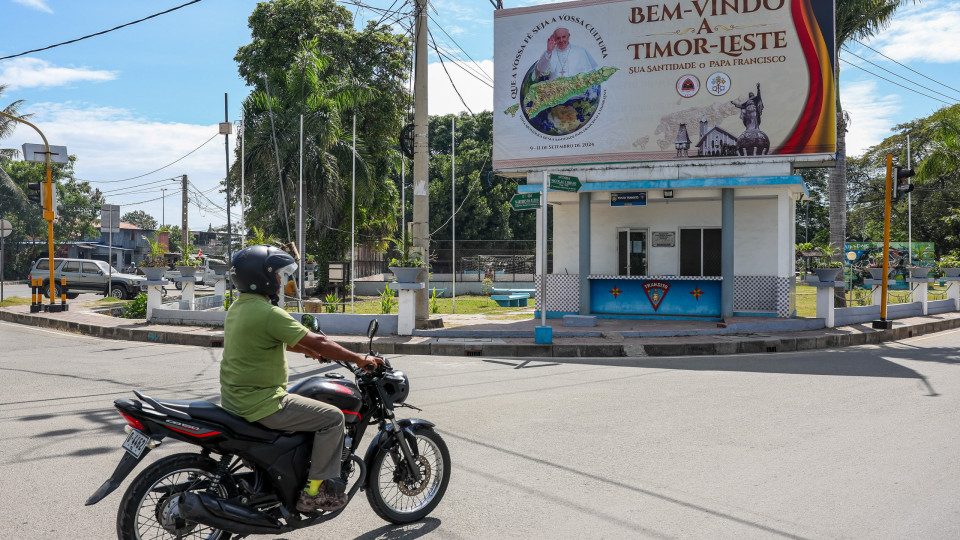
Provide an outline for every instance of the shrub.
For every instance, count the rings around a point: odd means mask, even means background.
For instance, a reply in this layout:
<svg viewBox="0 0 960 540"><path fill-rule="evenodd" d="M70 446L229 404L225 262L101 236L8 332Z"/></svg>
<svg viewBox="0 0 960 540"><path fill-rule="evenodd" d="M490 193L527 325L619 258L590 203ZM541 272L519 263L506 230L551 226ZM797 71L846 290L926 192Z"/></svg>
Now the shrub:
<svg viewBox="0 0 960 540"><path fill-rule="evenodd" d="M132 300L125 305L123 309L122 317L130 319L141 319L146 318L146 311L148 294L144 293L140 293Z"/></svg>
<svg viewBox="0 0 960 540"><path fill-rule="evenodd" d="M339 297L336 293L330 293L324 297L323 309L325 313L336 313L338 306L341 301Z"/></svg>
<svg viewBox="0 0 960 540"><path fill-rule="evenodd" d="M433 314L438 314L440 311L438 300L437 290L434 286L432 289L430 300L430 312Z"/></svg>
<svg viewBox="0 0 960 540"><path fill-rule="evenodd" d="M392 309L396 302L393 295L393 291L390 289L389 284L385 284L384 291L381 293L380 298L381 314L391 314Z"/></svg>
<svg viewBox="0 0 960 540"><path fill-rule="evenodd" d="M224 310L228 310L231 305L235 299L233 296L233 292L228 290L224 295L224 302L223 304Z"/></svg>
<svg viewBox="0 0 960 540"><path fill-rule="evenodd" d="M490 278L486 278L482 280L481 287L481 291L483 295L491 295L493 288L493 282Z"/></svg>

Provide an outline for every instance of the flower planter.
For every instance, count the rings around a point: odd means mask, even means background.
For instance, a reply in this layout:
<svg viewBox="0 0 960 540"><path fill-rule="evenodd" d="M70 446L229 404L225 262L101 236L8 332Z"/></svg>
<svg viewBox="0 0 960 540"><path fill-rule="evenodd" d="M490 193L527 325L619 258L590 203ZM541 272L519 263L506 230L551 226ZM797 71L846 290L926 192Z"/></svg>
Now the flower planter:
<svg viewBox="0 0 960 540"><path fill-rule="evenodd" d="M164 273L168 270L166 266L156 267L150 267L146 266L140 268L140 269L146 277L148 281L159 281L163 279Z"/></svg>
<svg viewBox="0 0 960 540"><path fill-rule="evenodd" d="M953 278L960 277L960 267L942 267L941 269L943 272L945 277Z"/></svg>
<svg viewBox="0 0 960 540"><path fill-rule="evenodd" d="M419 267L388 267L395 275L397 282L404 283L414 283L418 281L418 278L423 269Z"/></svg>
<svg viewBox="0 0 960 540"><path fill-rule="evenodd" d="M870 268L868 269L873 280L883 280L883 270L882 266L877 268Z"/></svg>
<svg viewBox="0 0 960 540"><path fill-rule="evenodd" d="M220 275L226 275L229 270L230 265L225 263L210 263L209 267L215 274Z"/></svg>
<svg viewBox="0 0 960 540"><path fill-rule="evenodd" d="M195 277L197 271L197 267L191 266L177 266L177 268L180 273L181 277Z"/></svg>
<svg viewBox="0 0 960 540"><path fill-rule="evenodd" d="M836 268L829 267L825 268L818 268L814 270L820 282L834 282L838 281L840 275L843 269L841 268Z"/></svg>
<svg viewBox="0 0 960 540"><path fill-rule="evenodd" d="M911 266L907 268L911 278L926 278L933 268L924 266Z"/></svg>

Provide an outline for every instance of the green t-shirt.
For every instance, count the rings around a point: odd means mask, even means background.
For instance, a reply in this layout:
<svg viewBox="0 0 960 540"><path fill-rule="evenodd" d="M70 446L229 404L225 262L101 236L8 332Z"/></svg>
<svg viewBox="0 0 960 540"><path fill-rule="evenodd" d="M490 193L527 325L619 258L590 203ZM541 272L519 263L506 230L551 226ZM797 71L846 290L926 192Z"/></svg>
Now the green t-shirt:
<svg viewBox="0 0 960 540"><path fill-rule="evenodd" d="M221 394L221 404L223 408L252 422L263 418L279 410L281 398L285 395L288 376L285 347L296 345L309 331L282 309L273 305L262 295L242 293L230 307L226 316L224 334L224 348L220 372Z"/></svg>

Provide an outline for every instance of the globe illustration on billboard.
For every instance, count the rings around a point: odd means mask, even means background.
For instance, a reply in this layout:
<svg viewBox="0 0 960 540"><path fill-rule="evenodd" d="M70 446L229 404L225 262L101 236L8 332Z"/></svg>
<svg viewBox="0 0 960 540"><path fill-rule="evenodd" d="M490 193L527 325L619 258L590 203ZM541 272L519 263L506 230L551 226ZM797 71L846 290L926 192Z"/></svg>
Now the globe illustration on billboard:
<svg viewBox="0 0 960 540"><path fill-rule="evenodd" d="M571 134L584 127L597 111L600 102L601 92L600 84L589 84L597 78L589 76L597 72L582 73L572 77L566 77L549 81L544 77L538 77L535 71L536 63L533 63L525 75L520 90L520 107L529 125L541 133L552 136L562 136ZM534 94L548 92L561 98L539 99ZM539 106L542 102L558 103L547 107Z"/></svg>

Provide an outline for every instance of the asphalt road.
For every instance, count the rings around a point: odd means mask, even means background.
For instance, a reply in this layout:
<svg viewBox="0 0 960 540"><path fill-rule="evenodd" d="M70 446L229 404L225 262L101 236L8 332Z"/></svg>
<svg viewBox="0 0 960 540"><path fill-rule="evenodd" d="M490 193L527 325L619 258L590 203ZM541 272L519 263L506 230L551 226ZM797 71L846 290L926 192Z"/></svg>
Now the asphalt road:
<svg viewBox="0 0 960 540"><path fill-rule="evenodd" d="M658 538L960 538L960 329L884 345L812 352L713 357L614 359L521 359L396 357L394 365L407 371L412 381L411 403L424 409L418 416L435 422L451 449L453 468L448 492L438 508L424 522L398 529L378 519L361 496L336 521L281 538ZM123 421L110 404L135 388L156 396L186 399L217 399L220 350L102 340L0 322L0 520L3 538L111 538L115 533L116 507L129 482L96 506L84 508L83 501L108 477L121 455ZM327 369L291 353L292 380ZM153 452L147 460L194 448L174 441Z"/></svg>

